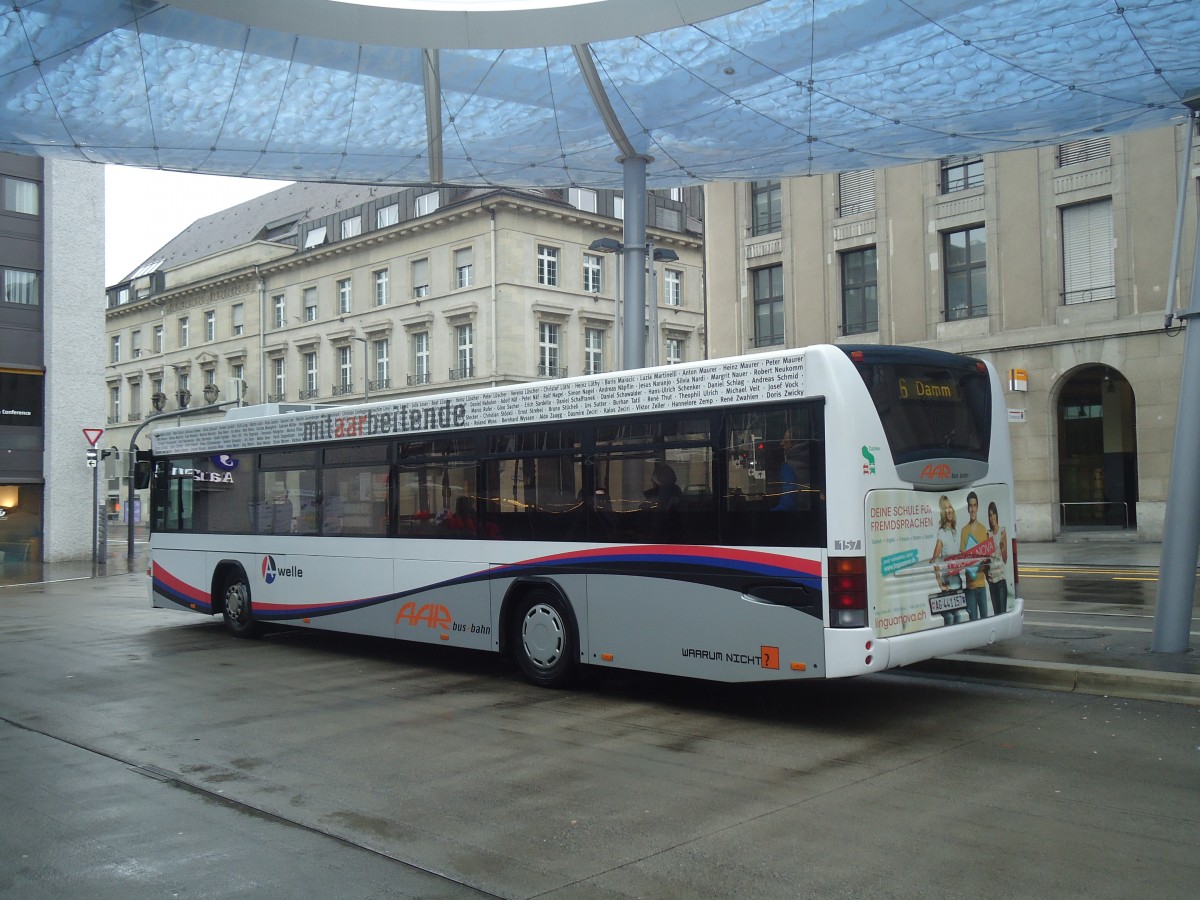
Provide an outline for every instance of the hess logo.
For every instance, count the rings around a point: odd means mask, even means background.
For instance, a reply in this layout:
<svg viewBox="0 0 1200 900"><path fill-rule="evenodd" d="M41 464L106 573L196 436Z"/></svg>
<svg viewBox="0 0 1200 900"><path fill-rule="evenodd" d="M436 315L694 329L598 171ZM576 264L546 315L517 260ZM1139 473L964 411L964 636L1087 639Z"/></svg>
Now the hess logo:
<svg viewBox="0 0 1200 900"><path fill-rule="evenodd" d="M268 585L272 584L279 578L286 578L293 577L298 578L303 577L303 572L298 566L284 567L278 567L273 557L268 555L263 558L262 563L262 573L264 581Z"/></svg>
<svg viewBox="0 0 1200 900"><path fill-rule="evenodd" d="M920 476L920 480L924 481L952 479L953 475L949 464L940 464L938 465L926 465L923 469Z"/></svg>

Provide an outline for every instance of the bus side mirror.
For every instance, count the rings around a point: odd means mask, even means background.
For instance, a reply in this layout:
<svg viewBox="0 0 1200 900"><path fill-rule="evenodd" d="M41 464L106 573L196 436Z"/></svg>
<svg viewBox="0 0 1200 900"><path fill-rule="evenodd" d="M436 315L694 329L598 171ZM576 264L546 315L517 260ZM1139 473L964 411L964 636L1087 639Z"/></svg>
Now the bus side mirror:
<svg viewBox="0 0 1200 900"><path fill-rule="evenodd" d="M135 463L134 470L134 481L135 489L140 490L144 490L150 487L153 466L151 462L147 460L140 460Z"/></svg>

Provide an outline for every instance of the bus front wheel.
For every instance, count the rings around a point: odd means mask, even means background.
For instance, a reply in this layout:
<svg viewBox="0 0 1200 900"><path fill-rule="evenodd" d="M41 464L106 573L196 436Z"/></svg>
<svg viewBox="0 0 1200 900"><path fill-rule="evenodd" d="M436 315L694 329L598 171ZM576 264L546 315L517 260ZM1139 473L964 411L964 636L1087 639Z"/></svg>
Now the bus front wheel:
<svg viewBox="0 0 1200 900"><path fill-rule="evenodd" d="M514 622L513 645L518 664L526 677L534 684L546 687L565 687L573 682L577 673L577 639L563 600L554 592L547 590L534 590L521 600Z"/></svg>
<svg viewBox="0 0 1200 900"><path fill-rule="evenodd" d="M254 636L257 632L257 623L253 616L249 584L244 574L238 569L227 575L223 592L223 614L225 627L234 637L245 638Z"/></svg>

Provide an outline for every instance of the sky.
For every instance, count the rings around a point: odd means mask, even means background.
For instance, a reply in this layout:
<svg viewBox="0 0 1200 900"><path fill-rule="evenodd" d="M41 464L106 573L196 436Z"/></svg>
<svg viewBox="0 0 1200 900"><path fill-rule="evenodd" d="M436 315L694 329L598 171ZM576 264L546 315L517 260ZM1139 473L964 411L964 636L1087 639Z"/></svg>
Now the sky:
<svg viewBox="0 0 1200 900"><path fill-rule="evenodd" d="M290 182L188 174L110 165L105 167L105 286L112 286L196 220L281 187Z"/></svg>

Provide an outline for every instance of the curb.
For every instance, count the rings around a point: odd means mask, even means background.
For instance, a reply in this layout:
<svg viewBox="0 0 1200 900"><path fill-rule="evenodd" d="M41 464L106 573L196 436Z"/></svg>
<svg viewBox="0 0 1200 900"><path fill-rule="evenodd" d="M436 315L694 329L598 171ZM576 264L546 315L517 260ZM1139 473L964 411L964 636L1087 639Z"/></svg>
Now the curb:
<svg viewBox="0 0 1200 900"><path fill-rule="evenodd" d="M1200 707L1200 675L1145 670L999 658L984 658L963 654L953 654L904 667L901 671L945 677L1100 696L1178 703Z"/></svg>

